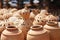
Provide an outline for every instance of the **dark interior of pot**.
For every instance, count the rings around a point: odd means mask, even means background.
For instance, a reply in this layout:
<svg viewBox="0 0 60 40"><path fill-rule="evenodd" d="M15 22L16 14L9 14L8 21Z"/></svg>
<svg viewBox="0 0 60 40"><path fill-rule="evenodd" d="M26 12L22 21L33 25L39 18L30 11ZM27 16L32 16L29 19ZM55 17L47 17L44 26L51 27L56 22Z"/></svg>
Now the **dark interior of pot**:
<svg viewBox="0 0 60 40"><path fill-rule="evenodd" d="M15 26L8 26L7 28L11 29L9 28L15 28Z"/></svg>
<svg viewBox="0 0 60 40"><path fill-rule="evenodd" d="M7 28L16 28L14 26L10 26Z"/></svg>
<svg viewBox="0 0 60 40"><path fill-rule="evenodd" d="M38 25L34 26L32 26L31 29L34 30L38 30L42 29L42 26Z"/></svg>
<svg viewBox="0 0 60 40"><path fill-rule="evenodd" d="M9 31L13 31L18 30L15 26L9 26L5 28Z"/></svg>
<svg viewBox="0 0 60 40"><path fill-rule="evenodd" d="M33 28L39 28L39 26L33 26Z"/></svg>

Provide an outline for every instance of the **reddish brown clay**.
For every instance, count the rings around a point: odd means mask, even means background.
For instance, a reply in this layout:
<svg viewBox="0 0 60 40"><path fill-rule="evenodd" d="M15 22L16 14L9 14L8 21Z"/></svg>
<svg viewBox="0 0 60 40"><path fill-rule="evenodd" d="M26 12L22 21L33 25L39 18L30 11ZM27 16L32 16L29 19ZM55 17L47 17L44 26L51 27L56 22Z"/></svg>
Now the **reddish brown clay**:
<svg viewBox="0 0 60 40"><path fill-rule="evenodd" d="M36 26L32 26L27 35L27 40L49 40L49 35L46 30L41 27L43 26L37 25Z"/></svg>
<svg viewBox="0 0 60 40"><path fill-rule="evenodd" d="M2 32L5 28L5 23L1 21L0 24L0 35Z"/></svg>
<svg viewBox="0 0 60 40"><path fill-rule="evenodd" d="M60 40L60 27L59 29L58 24L56 18L54 16L50 16L48 20L48 21L44 27L46 29L47 29L50 34L50 39L53 40Z"/></svg>
<svg viewBox="0 0 60 40"><path fill-rule="evenodd" d="M2 33L1 36L1 40L24 40L24 37L21 30L19 30L13 26L11 26L7 27Z"/></svg>
<svg viewBox="0 0 60 40"><path fill-rule="evenodd" d="M39 13L36 17L35 15L35 20L33 21L33 25L40 25L44 26L46 24L45 17L46 16L41 16Z"/></svg>

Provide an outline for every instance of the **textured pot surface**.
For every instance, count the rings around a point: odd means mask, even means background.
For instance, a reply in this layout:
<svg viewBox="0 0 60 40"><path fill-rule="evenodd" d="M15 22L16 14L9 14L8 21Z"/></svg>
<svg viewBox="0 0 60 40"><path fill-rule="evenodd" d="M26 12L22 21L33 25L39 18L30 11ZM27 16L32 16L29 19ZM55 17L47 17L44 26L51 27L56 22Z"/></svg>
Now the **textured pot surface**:
<svg viewBox="0 0 60 40"><path fill-rule="evenodd" d="M41 16L39 13L36 17L35 15L35 20L33 21L33 25L40 25L44 26L46 24L45 17L47 16L43 15Z"/></svg>
<svg viewBox="0 0 60 40"><path fill-rule="evenodd" d="M30 30L28 32L27 36L27 40L49 40L49 35L45 29L44 29L40 26L32 26Z"/></svg>
<svg viewBox="0 0 60 40"><path fill-rule="evenodd" d="M1 40L24 40L24 37L21 30L19 30L16 28L12 26L7 27L2 33L1 36Z"/></svg>
<svg viewBox="0 0 60 40"><path fill-rule="evenodd" d="M57 25L53 26L55 25L49 26L51 25L45 25L44 28L47 29L50 35L50 39L53 40L60 40L60 29Z"/></svg>

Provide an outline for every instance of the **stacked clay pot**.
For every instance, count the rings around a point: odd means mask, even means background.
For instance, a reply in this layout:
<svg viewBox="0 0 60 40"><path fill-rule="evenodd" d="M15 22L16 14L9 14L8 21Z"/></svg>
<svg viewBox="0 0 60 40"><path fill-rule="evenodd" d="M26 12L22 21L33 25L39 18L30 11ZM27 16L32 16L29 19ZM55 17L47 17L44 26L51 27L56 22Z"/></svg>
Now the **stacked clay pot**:
<svg viewBox="0 0 60 40"><path fill-rule="evenodd" d="M36 17L35 15L35 20L33 21L33 25L40 25L44 26L46 23L45 17L49 15L47 11L45 10L41 10L40 15L39 13Z"/></svg>
<svg viewBox="0 0 60 40"><path fill-rule="evenodd" d="M49 33L46 33L48 32L44 29L43 28L43 27L39 25L34 25L36 26L32 26L30 30L28 32L27 36L27 40L50 40L49 37Z"/></svg>
<svg viewBox="0 0 60 40"><path fill-rule="evenodd" d="M47 30L50 35L50 40L60 40L60 29L58 25L57 18L55 16L51 15L50 15L46 17L47 21L46 25L44 26L45 30L46 28Z"/></svg>
<svg viewBox="0 0 60 40"><path fill-rule="evenodd" d="M1 40L24 40L24 37L22 31L17 29L17 28L13 26L9 26L2 32L1 36Z"/></svg>
<svg viewBox="0 0 60 40"><path fill-rule="evenodd" d="M32 24L31 20L29 18L30 13L29 10L23 9L22 8L20 15L21 15L23 20L21 21L18 27L20 29L23 31L25 38L26 40L26 35Z"/></svg>

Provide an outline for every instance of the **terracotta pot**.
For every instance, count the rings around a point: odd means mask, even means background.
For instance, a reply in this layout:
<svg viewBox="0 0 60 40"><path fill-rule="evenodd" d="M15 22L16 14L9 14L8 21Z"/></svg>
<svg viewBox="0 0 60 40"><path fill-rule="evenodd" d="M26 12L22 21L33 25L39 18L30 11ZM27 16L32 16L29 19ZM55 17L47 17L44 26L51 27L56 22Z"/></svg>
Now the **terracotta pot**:
<svg viewBox="0 0 60 40"><path fill-rule="evenodd" d="M1 36L1 40L24 40L24 38L23 34L21 30L19 30L13 26L11 26L7 27L2 33Z"/></svg>
<svg viewBox="0 0 60 40"><path fill-rule="evenodd" d="M60 40L60 29L57 23L49 22L43 27L48 31L48 32L50 35L50 40Z"/></svg>
<svg viewBox="0 0 60 40"><path fill-rule="evenodd" d="M49 35L46 30L41 27L43 26L37 25L36 26L32 26L30 30L28 32L27 36L27 40L49 40Z"/></svg>
<svg viewBox="0 0 60 40"><path fill-rule="evenodd" d="M34 19L33 25L40 25L44 26L46 24L46 20L44 19L50 14L46 11L48 10L41 10L40 14L39 14L35 16L35 21Z"/></svg>
<svg viewBox="0 0 60 40"><path fill-rule="evenodd" d="M52 15L48 15L48 16L44 18L48 21L57 21L59 19L57 17Z"/></svg>
<svg viewBox="0 0 60 40"><path fill-rule="evenodd" d="M33 25L40 25L44 26L46 23L45 16L41 16L39 13L35 18L34 22L33 20Z"/></svg>
<svg viewBox="0 0 60 40"><path fill-rule="evenodd" d="M30 15L30 13L29 9L22 9L20 14L24 19L28 19Z"/></svg>

